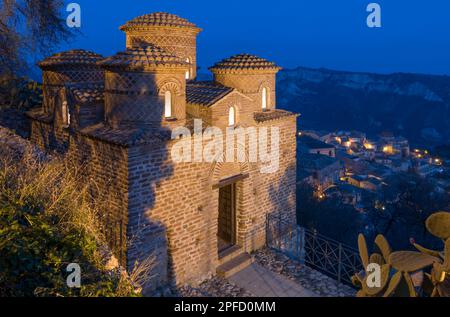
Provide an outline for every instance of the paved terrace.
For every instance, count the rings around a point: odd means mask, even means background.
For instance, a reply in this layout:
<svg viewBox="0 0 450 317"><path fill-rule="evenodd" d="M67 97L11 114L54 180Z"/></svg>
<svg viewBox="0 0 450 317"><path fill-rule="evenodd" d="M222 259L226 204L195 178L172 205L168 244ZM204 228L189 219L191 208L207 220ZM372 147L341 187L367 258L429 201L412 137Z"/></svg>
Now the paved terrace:
<svg viewBox="0 0 450 317"><path fill-rule="evenodd" d="M274 272L254 262L253 264L230 277L229 280L233 283L241 288L246 290L257 297L314 297L318 295L316 294L297 283L280 274Z"/></svg>

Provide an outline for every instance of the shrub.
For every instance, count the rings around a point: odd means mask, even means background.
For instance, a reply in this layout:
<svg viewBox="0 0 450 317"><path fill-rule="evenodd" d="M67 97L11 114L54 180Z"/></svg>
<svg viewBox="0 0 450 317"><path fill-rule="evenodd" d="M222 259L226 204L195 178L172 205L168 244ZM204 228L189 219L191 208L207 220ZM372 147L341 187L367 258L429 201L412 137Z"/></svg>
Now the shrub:
<svg viewBox="0 0 450 317"><path fill-rule="evenodd" d="M21 153L0 145L0 296L136 296L132 281L119 270L109 272L105 270L99 246L105 245L98 221L97 211L90 203L87 187L82 185L80 169L71 165L62 157L44 157L29 149ZM78 263L82 270L82 286L78 289L68 288L66 284L67 275L66 268L69 263Z"/></svg>

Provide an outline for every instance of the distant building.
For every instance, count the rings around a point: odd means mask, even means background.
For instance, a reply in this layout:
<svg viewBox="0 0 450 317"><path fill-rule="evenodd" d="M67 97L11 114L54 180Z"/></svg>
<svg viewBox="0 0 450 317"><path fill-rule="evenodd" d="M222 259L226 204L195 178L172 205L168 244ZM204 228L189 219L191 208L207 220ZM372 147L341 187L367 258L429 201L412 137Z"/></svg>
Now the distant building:
<svg viewBox="0 0 450 317"><path fill-rule="evenodd" d="M300 153L318 154L328 156L333 158L336 157L336 150L334 146L314 138L308 135L302 135L299 137L298 144Z"/></svg>
<svg viewBox="0 0 450 317"><path fill-rule="evenodd" d="M307 182L312 185L323 189L328 187L339 182L341 177L344 175L344 170L343 166L340 161L336 159L331 157L318 154L309 154L305 153L300 155L298 161L298 169L299 173L302 177L302 181Z"/></svg>

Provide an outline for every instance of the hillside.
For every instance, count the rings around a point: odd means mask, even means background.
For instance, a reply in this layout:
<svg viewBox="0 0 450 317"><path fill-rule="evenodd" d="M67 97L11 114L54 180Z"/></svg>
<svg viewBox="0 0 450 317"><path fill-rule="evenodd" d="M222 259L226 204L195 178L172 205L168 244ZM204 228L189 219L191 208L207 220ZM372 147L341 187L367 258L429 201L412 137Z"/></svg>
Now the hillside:
<svg viewBox="0 0 450 317"><path fill-rule="evenodd" d="M324 69L299 68L282 70L278 75L277 98L278 106L302 114L300 121L301 127L319 130L333 130L340 129L365 131L369 136L387 130L410 139L412 144L428 146L450 142L450 76L444 76L398 73L386 75L380 74L344 72Z"/></svg>

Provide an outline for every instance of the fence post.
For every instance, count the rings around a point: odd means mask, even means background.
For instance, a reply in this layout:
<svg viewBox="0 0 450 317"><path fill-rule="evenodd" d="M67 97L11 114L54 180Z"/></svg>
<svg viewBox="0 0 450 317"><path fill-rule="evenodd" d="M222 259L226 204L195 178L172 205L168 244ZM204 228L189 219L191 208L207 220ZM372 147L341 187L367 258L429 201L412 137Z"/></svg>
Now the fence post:
<svg viewBox="0 0 450 317"><path fill-rule="evenodd" d="M341 283L341 279L342 265L342 245L343 244L339 243L338 250L338 282Z"/></svg>

